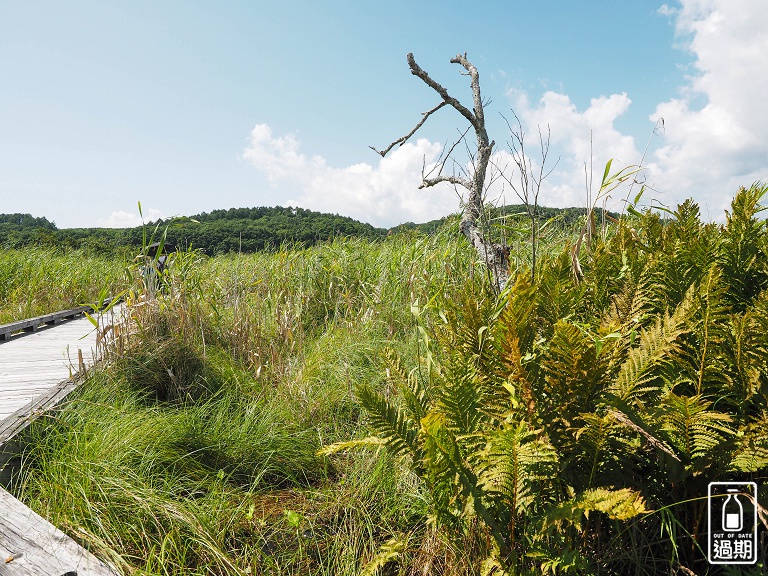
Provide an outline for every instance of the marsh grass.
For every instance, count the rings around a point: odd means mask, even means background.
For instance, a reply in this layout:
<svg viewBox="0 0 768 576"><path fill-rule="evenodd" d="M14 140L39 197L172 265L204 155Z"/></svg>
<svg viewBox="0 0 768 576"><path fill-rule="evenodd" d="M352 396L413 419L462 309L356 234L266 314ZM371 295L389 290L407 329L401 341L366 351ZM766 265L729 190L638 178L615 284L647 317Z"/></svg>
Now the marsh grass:
<svg viewBox="0 0 768 576"><path fill-rule="evenodd" d="M359 383L369 383L391 394L383 362L384 350L393 350L411 367L423 361L412 304L424 311L418 322L423 329L440 320L434 310L468 288L481 292L486 281L484 267L450 224L431 236L402 232L377 243L348 237L302 250L287 246L272 252L208 257L195 250L169 254L168 265L156 281L141 266L75 253L64 254L38 249L2 254L8 297L22 316L56 309L71 301L92 301L99 292L131 287L126 296L127 321L113 329L104 362L55 415L34 425L21 472L11 488L24 501L125 574L358 574L388 541L400 542L397 560L387 563L385 573L473 574L478 570L476 552L488 544L476 530L461 545L426 525L429 505L422 485L407 463L380 451L340 455L331 460L316 455L319 448L335 442L369 436L371 430L354 392ZM561 252L567 236L552 226L543 251ZM526 266L525 244L520 245L515 262ZM30 281L25 291L20 288L25 273ZM56 277L66 289L57 294Z"/></svg>
<svg viewBox="0 0 768 576"><path fill-rule="evenodd" d="M75 250L61 251L51 248L31 247L22 250L12 249L0 249L0 324L37 316L47 313L71 308L96 300L102 291L106 294L117 294L129 284L125 274L127 262L119 258L100 256L88 251Z"/></svg>
<svg viewBox="0 0 768 576"><path fill-rule="evenodd" d="M139 266L128 267L131 289L126 296L127 322L115 328L106 359L57 413L33 426L22 469L11 486L18 496L124 574L357 574L388 539L408 537L403 560L425 566L427 556L456 557L449 545L423 529L428 508L419 482L406 465L383 452L354 454L331 460L316 455L319 448L329 443L370 434L354 392L358 382L386 383L380 354L391 347L415 362L418 355L410 303L449 297L477 274L472 251L448 228L435 235L399 234L380 242L341 238L309 249L283 248L274 252L209 258L195 251L172 254L153 295ZM94 259L68 285L117 282L120 264ZM71 263L66 256L40 251L30 257L62 275ZM25 252L14 266L31 266Z"/></svg>

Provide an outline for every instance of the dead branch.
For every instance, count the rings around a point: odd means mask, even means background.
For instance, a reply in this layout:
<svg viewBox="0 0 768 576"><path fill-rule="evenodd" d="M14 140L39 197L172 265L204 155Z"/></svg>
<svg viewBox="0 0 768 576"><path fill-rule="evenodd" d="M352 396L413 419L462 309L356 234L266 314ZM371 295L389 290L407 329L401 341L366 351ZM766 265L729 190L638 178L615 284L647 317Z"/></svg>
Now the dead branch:
<svg viewBox="0 0 768 576"><path fill-rule="evenodd" d="M501 176L512 189L524 205L531 224L531 246L532 250L531 279L535 280L537 260L538 231L539 213L538 199L543 181L550 175L559 162L559 158L548 172L544 172L550 148L551 132L548 124L547 129L547 139L543 138L541 127L539 127L539 136L541 160L538 172L538 177L534 170L531 158L527 154L525 146L525 136L520 119L514 111L513 112L517 125L516 130L507 118L502 114L513 140L507 144L512 156L514 164L518 167L519 183L515 184L511 177L507 176L505 171L501 171Z"/></svg>
<svg viewBox="0 0 768 576"><path fill-rule="evenodd" d="M423 118L408 134L396 140L388 146L385 150L381 151L372 146L368 147L383 157L395 146L399 144L401 146L424 124L430 115L446 105L448 103L444 101L439 104L427 112L423 113Z"/></svg>
<svg viewBox="0 0 768 576"><path fill-rule="evenodd" d="M509 249L503 244L494 243L486 239L478 223L483 212L483 193L486 187L486 174L495 143L489 139L485 126L484 113L477 68L467 60L466 54L453 57L449 62L461 65L470 77L473 100L473 110L468 109L458 100L449 94L443 86L431 78L416 62L413 53L408 53L407 60L411 73L419 78L442 98L443 102L423 115L422 119L408 134L394 142L383 151L370 147L383 157L397 144L403 144L419 130L429 116L446 104L451 106L468 121L475 132L477 143L477 150L474 154L466 144L465 132L446 154L441 154L437 176L431 177L432 171L426 175L423 170L421 189L445 182L465 188L468 192L468 198L463 210L460 226L460 230L473 246L481 260L486 263L493 276L496 289L500 292L509 278ZM472 173L462 176L441 174L445 165L459 141L464 141L468 154L472 161Z"/></svg>

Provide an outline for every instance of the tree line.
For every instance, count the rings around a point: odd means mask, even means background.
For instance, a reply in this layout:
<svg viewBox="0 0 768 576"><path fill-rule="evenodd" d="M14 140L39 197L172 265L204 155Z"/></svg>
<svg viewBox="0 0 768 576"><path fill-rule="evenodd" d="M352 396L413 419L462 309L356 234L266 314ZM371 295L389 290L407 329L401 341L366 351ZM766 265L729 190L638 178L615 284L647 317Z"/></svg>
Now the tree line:
<svg viewBox="0 0 768 576"><path fill-rule="evenodd" d="M241 208L199 213L188 218L151 221L142 226L131 228L60 228L45 218L36 218L28 214L0 214L0 245L4 248L19 248L32 245L54 246L66 249L89 249L118 252L141 247L144 229L150 232L156 227L169 226L167 241L177 246L198 248L209 254L243 251L252 252L276 248L286 244L306 247L327 241L339 236L352 236L373 239L383 237L388 231L341 215L316 212L300 208L278 207Z"/></svg>
<svg viewBox="0 0 768 576"><path fill-rule="evenodd" d="M412 231L431 235L444 225L450 216L423 223L406 222L390 229L376 227L347 217L299 208L279 207L232 208L199 213L171 224L171 219L148 222L145 226L149 233L155 227L170 224L167 241L177 246L198 248L211 255L230 252L248 253L272 249L288 244L298 247L309 247L343 235L377 240L389 234ZM7 249L36 245L59 247L63 249L90 249L95 251L120 253L138 249L142 244L143 231L141 226L130 228L59 228L48 218L16 213L12 214L0 214L0 247ZM583 222L584 208L558 208L538 207L542 221L552 220L560 226L571 229ZM503 214L511 218L525 213L524 205L509 205L491 209L487 217L493 219ZM603 218L598 208L597 219ZM614 213L606 212L609 217L616 217Z"/></svg>

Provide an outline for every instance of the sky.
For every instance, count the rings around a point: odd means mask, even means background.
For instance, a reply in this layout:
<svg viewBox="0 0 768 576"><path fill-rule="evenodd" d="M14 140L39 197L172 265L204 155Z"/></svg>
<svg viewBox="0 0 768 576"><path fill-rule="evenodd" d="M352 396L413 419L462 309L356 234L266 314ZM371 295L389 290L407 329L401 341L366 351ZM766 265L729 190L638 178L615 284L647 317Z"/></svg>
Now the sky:
<svg viewBox="0 0 768 576"><path fill-rule="evenodd" d="M691 196L699 203L704 219L722 220L738 187L768 180L768 14L764 0L686 0L617 2L613 0L488 0L480 2L389 0L385 2L356 1L168 0L97 1L3 0L0 4L0 213L30 213L54 221L60 228L140 225L139 201L146 220L237 207L290 205L348 216L383 227L438 218L460 210L460 193L447 183L420 190L421 176L468 126L466 120L448 106L436 112L410 140L381 159L369 146L382 149L408 132L441 98L407 69L406 54L412 52L418 64L460 101L471 108L470 81L450 58L463 53L479 69L488 132L496 144L493 162L514 184L519 176L510 160L510 122L519 117L534 172L541 166L539 133L549 134L550 148L538 203L547 206L585 206L596 197L606 161L615 169L641 164L632 197L645 185L641 205L673 206ZM513 188L501 177L488 189L488 201L518 202ZM606 207L620 211L630 190L620 189L604 199ZM468 168L462 144L447 170Z"/></svg>

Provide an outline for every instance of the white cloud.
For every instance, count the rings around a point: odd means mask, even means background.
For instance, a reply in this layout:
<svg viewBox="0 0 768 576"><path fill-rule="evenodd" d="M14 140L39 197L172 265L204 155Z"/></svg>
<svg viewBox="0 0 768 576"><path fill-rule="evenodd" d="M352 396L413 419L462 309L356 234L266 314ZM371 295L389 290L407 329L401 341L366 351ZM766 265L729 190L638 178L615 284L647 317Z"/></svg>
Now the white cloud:
<svg viewBox="0 0 768 576"><path fill-rule="evenodd" d="M665 16L672 16L678 13L677 9L671 7L667 4L666 3L661 5L657 11L658 14Z"/></svg>
<svg viewBox="0 0 768 576"><path fill-rule="evenodd" d="M695 57L694 66L695 72L680 96L658 105L651 120L664 119L666 130L665 143L656 151L649 167L656 187L678 200L692 195L712 217L719 217L740 185L748 186L754 181L768 178L768 110L765 106L765 94L768 90L768 78L765 73L768 62L768 13L763 0L683 0L677 13L676 28L679 35L688 39L687 46ZM696 107L694 102L703 98L704 106Z"/></svg>
<svg viewBox="0 0 768 576"><path fill-rule="evenodd" d="M763 0L682 0L679 8L660 7L659 14L676 18L677 35L694 56L693 73L680 88L680 96L659 104L650 119L655 122L663 119L665 132L660 145L645 161L645 177L652 188L646 196L673 206L691 196L701 205L703 216L720 220L739 186L748 186L756 180L768 181L768 108L764 103L768 85L768 33L768 11ZM567 95L549 91L533 106L525 93L510 91L509 96L532 141L538 126L552 128L553 153L562 155L560 164L542 189L541 204L557 206L585 205L584 163L590 160L590 129L593 144L594 188L598 188L603 166L610 157L615 159L614 167L640 162L641 154L632 137L620 133L614 126L615 120L628 110L631 101L627 94L615 94L592 99L589 108L580 112ZM622 191L616 191L612 196L617 208L621 208Z"/></svg>
<svg viewBox="0 0 768 576"><path fill-rule="evenodd" d="M526 149L534 164L539 158L539 128L546 139L548 125L551 131L551 147L546 166L555 170L543 183L539 204L549 206L585 206L587 202L587 184L585 169L589 172L590 164L593 175L592 196L596 195L604 167L609 158L613 160L612 172L639 161L640 157L632 137L620 133L614 126L615 121L628 110L632 100L625 93L593 98L585 111L580 112L567 95L547 90L535 106L530 103L527 94L511 90L507 95L513 100L513 107L520 118L526 135ZM608 202L607 207L619 210L618 199L622 196L618 190Z"/></svg>
<svg viewBox="0 0 768 576"><path fill-rule="evenodd" d="M396 148L375 164L361 163L340 168L330 167L322 156L309 157L300 151L300 144L294 135L274 136L271 127L261 123L252 130L249 144L242 156L265 174L270 182L295 189L298 193L285 204L325 212L338 213L380 226L391 226L407 221L421 222L440 217L458 210L459 204L451 187L444 185L422 190L418 189L424 162L429 166L439 155L442 146L423 139Z"/></svg>
<svg viewBox="0 0 768 576"><path fill-rule="evenodd" d="M122 210L118 210L113 212L106 218L101 218L97 219L97 226L108 228L126 228L140 226L143 222L139 214L128 212ZM164 214L160 210L152 208L143 209L144 218L144 222L155 221L158 219L165 218Z"/></svg>

